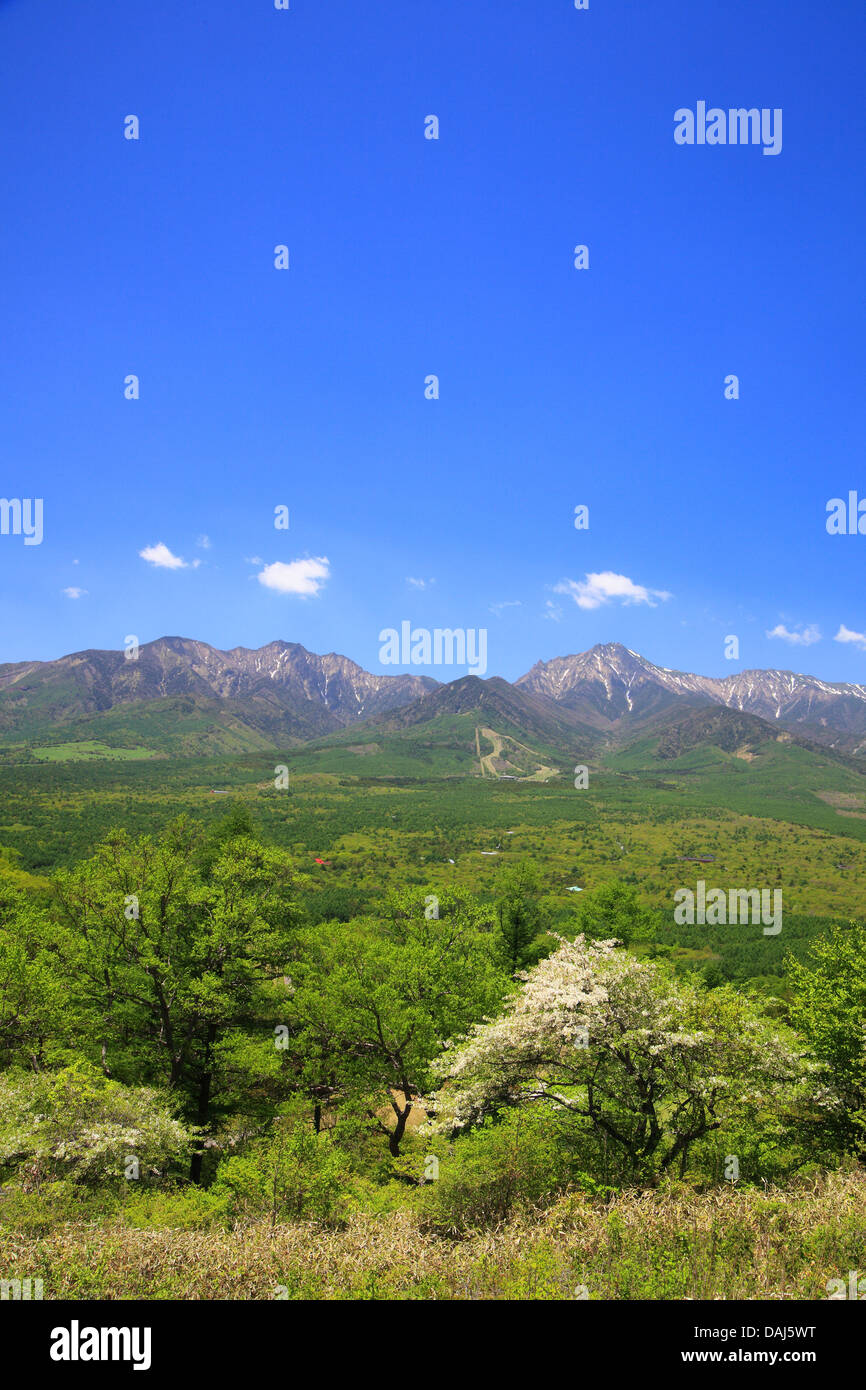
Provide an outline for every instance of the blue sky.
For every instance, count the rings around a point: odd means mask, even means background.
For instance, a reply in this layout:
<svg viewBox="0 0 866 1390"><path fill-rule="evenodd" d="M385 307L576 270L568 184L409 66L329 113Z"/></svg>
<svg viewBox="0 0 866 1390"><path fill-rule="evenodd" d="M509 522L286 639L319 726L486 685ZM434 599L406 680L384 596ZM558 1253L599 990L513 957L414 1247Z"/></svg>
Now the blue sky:
<svg viewBox="0 0 866 1390"><path fill-rule="evenodd" d="M150 0L143 6L96 0L0 0L0 170L3 180L0 405L3 497L44 499L43 543L0 535L0 661L22 660L180 633L226 648L284 638L379 669L379 630L400 625L488 628L488 672L514 679L536 661L617 639L662 665L724 675L745 667L787 666L837 680L866 681L865 536L828 536L826 502L857 488L865 498L863 295L866 9L850 0L826 8L801 0L734 0L724 5L598 0L577 12L570 0L295 1L282 13L268 0ZM783 109L783 148L677 146L673 112L697 104ZM126 115L140 117L140 140L123 139ZM573 268L574 245L589 246L589 270ZM575 505L590 507L589 530L573 528ZM724 659L726 635L739 636L740 661ZM140 377L140 400L123 398L127 375ZM427 115L440 117L439 141L423 138ZM289 245L290 270L273 268L278 244ZM273 528L275 506L289 507L289 530ZM428 374L440 377L440 399L424 399ZM739 376L740 400L725 400L724 381Z"/></svg>

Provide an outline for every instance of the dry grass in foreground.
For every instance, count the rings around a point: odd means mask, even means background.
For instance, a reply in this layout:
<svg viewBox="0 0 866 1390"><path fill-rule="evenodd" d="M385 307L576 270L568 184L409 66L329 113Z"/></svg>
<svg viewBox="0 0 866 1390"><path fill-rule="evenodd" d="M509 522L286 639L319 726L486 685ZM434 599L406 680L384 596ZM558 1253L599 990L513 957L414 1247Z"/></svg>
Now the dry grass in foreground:
<svg viewBox="0 0 866 1390"><path fill-rule="evenodd" d="M455 1241L424 1232L409 1212L354 1216L345 1228L331 1231L309 1224L277 1226L272 1234L267 1221L232 1229L136 1229L118 1221L68 1223L36 1236L0 1231L0 1273L5 1277L43 1277L46 1298L215 1300L332 1299L465 1299L556 1300L587 1296L591 1299L827 1299L827 1280L842 1277L866 1263L866 1174L849 1171L766 1191L724 1189L703 1193L625 1193L606 1205L573 1193L545 1211L525 1214L497 1229Z"/></svg>

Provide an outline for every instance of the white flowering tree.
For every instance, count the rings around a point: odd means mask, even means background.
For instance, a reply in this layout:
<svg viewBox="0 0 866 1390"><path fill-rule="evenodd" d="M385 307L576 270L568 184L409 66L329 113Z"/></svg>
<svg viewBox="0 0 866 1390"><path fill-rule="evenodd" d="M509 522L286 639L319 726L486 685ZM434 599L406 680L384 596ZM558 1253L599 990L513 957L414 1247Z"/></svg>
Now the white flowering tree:
<svg viewBox="0 0 866 1390"><path fill-rule="evenodd" d="M617 948L614 941L588 941L581 935L574 941L561 940L556 952L522 976L524 982L499 1018L475 1026L473 1033L437 1060L440 1089L429 1100L438 1130L455 1131L478 1122L504 1105L540 1105L571 1114L616 1152L635 1176L661 1173L676 1165L684 1173L691 1145L722 1127L760 1121L802 1101L808 1073L790 1032L758 1015L750 1001L726 987L708 991L696 982L676 978L667 967L640 960Z"/></svg>
<svg viewBox="0 0 866 1390"><path fill-rule="evenodd" d="M188 1159L193 1132L173 1116L167 1095L151 1088L128 1087L104 1077L95 1067L80 1061L58 1072L9 1071L0 1075L0 1178L15 1174L26 1190L39 1189L43 1183L64 1180L94 1186L135 1178L148 1179Z"/></svg>

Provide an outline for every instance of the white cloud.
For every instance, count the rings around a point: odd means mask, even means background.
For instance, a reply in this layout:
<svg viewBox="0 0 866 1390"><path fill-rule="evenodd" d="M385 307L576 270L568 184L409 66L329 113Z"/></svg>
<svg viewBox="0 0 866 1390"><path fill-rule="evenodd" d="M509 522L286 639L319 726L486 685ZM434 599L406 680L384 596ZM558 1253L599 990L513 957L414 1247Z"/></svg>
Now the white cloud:
<svg viewBox="0 0 866 1390"><path fill-rule="evenodd" d="M245 563L255 566L259 566L265 564L262 558L258 556L253 556L251 557L245 557Z"/></svg>
<svg viewBox="0 0 866 1390"><path fill-rule="evenodd" d="M256 577L263 586L285 594L294 594L306 597L318 595L322 586L330 578L329 562L326 557L314 557L294 560L288 563L277 561L266 566Z"/></svg>
<svg viewBox="0 0 866 1390"><path fill-rule="evenodd" d="M154 567L172 569L189 567L186 561L180 557L173 554L162 541L154 545L146 547L139 552L139 556ZM199 562L194 561L192 566L196 568Z"/></svg>
<svg viewBox="0 0 866 1390"><path fill-rule="evenodd" d="M543 616L547 619L560 622L563 615L563 610L551 600L546 600L546 610Z"/></svg>
<svg viewBox="0 0 866 1390"><path fill-rule="evenodd" d="M583 581L563 580L552 588L554 592L571 596L581 609L595 609L617 599L625 605L644 604L655 607L656 601L669 599L672 595L665 591L650 589L635 583L626 576L607 571L587 574Z"/></svg>
<svg viewBox="0 0 866 1390"><path fill-rule="evenodd" d="M499 616L504 609L517 606L522 606L521 601L503 601L492 604L489 610L497 616Z"/></svg>
<svg viewBox="0 0 866 1390"><path fill-rule="evenodd" d="M809 646L821 640L821 634L817 626L812 625L801 630L789 630L785 625L780 623L774 629L766 631L767 638L783 640L794 645Z"/></svg>
<svg viewBox="0 0 866 1390"><path fill-rule="evenodd" d="M211 542L209 537L205 534L202 534L196 542L197 547L203 549L211 549Z"/></svg>
<svg viewBox="0 0 866 1390"><path fill-rule="evenodd" d="M853 644L866 651L866 634L856 632L847 628L844 624L840 624L839 632L835 635L834 640L838 642Z"/></svg>
<svg viewBox="0 0 866 1390"><path fill-rule="evenodd" d="M62 590L63 594L71 599L78 599L88 593L87 590L79 587L71 586Z"/></svg>
<svg viewBox="0 0 866 1390"><path fill-rule="evenodd" d="M407 577L406 583L413 587L420 589L425 589L427 586L435 583L434 579L427 580L420 578Z"/></svg>

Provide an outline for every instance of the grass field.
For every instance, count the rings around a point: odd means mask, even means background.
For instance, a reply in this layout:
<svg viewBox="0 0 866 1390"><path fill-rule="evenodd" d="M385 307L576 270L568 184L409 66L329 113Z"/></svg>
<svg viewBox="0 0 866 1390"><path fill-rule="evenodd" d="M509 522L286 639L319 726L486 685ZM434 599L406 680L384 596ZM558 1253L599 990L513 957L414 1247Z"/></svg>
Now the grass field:
<svg viewBox="0 0 866 1390"><path fill-rule="evenodd" d="M104 1221L46 1221L44 1229L17 1229L13 1222L0 1227L0 1265L9 1277L42 1277L46 1299L410 1300L595 1300L768 1299L789 1301L827 1299L830 1279L848 1280L850 1270L861 1268L866 1240L866 1174L837 1172L827 1177L770 1189L622 1193L606 1201L593 1201L578 1193L564 1196L543 1212L524 1211L499 1227L456 1240L431 1233L411 1210L355 1215L344 1229L328 1230L311 1223L272 1226L264 1220L228 1229L205 1221L184 1227L183 1203L177 1202L162 1225L143 1205Z"/></svg>
<svg viewBox="0 0 866 1390"><path fill-rule="evenodd" d="M123 747L113 748L93 740L78 741L32 748L33 755L41 761L55 762L97 759L106 759L114 761L123 761L147 759L159 756L151 750L143 747L127 748Z"/></svg>
<svg viewBox="0 0 866 1390"><path fill-rule="evenodd" d="M22 870L39 875L84 857L112 825L121 824L132 833L155 833L182 811L208 822L225 814L228 802L247 804L267 839L290 850L311 871L314 856L333 860L327 877L369 895L402 883L458 884L489 892L505 857L529 855L540 863L548 891L566 900L568 886L586 888L615 877L637 885L649 905L668 909L675 889L702 877L726 885L754 884L783 890L786 911L825 915L865 913L866 778L832 762L817 763L793 747L748 762L726 755L678 760L661 774L601 765L591 770L589 788L577 791L567 776L552 776L545 782L448 775L449 764L436 761L438 775L425 775L412 758L383 776L378 760L390 758L387 748L367 753L353 749L303 750L207 759L146 758L139 749L114 750L103 759L94 745L58 745L50 761L0 766L0 844L15 852ZM290 768L289 789L277 792L273 781L279 763ZM87 749L84 758L70 757L70 748Z"/></svg>

